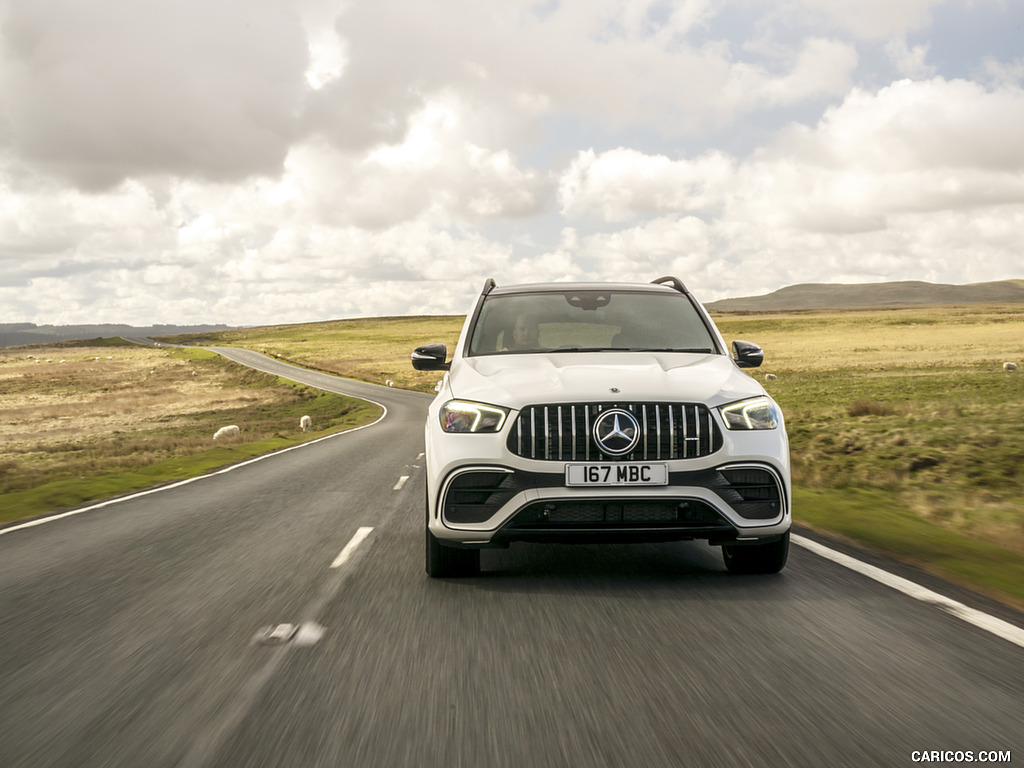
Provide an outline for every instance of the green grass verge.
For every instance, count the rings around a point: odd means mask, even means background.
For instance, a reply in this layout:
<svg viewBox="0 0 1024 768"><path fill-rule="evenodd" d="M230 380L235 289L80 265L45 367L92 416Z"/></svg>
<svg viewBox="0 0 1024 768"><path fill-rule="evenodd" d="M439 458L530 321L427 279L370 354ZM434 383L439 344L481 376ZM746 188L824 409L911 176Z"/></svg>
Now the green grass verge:
<svg viewBox="0 0 1024 768"><path fill-rule="evenodd" d="M925 520L894 502L890 494L871 489L816 490L794 487L794 521L815 530L837 535L879 553L919 567L931 573L985 593L1024 610L1024 560L1019 553L985 542L974 540Z"/></svg>
<svg viewBox="0 0 1024 768"><path fill-rule="evenodd" d="M134 492L159 484L203 474L243 460L372 422L381 412L379 407L358 399L327 392L242 366L202 349L140 349L133 344L129 354L113 357L68 354L68 364L42 372L5 358L10 374L4 385L11 411L8 431L16 437L0 444L0 522L10 522ZM213 443L213 433L226 424L239 424L241 435ZM316 431L302 433L298 419L308 414ZM63 348L109 346L94 340ZM55 424L55 437L46 433Z"/></svg>
<svg viewBox="0 0 1024 768"><path fill-rule="evenodd" d="M202 475L251 458L300 444L327 435L347 430L370 423L379 416L380 409L369 404L365 407L354 409L345 414L341 424L327 430L290 437L280 435L263 440L213 448L189 455L175 457L127 471L77 478L66 478L44 483L28 489L0 494L0 522L15 521L143 490L157 485Z"/></svg>

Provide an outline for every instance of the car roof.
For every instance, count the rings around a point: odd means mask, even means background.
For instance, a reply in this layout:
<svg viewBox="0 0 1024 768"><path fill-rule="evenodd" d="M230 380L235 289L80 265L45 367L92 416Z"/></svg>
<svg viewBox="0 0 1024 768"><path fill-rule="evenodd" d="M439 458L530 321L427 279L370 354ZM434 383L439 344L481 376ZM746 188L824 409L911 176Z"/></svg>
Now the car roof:
<svg viewBox="0 0 1024 768"><path fill-rule="evenodd" d="M621 291L663 293L679 293L676 289L668 285L647 283L605 282L557 282L553 283L532 283L501 286L496 286L490 290L489 295L494 296L499 295L548 292L557 293L591 291Z"/></svg>

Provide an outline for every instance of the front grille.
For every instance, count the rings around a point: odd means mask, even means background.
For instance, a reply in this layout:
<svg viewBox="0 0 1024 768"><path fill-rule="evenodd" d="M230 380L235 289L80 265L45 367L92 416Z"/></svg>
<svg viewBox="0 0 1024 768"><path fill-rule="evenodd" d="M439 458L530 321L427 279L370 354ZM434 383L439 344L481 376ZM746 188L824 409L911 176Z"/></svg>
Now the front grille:
<svg viewBox="0 0 1024 768"><path fill-rule="evenodd" d="M552 461L644 461L698 458L710 455L722 447L722 435L708 408L701 404L661 403L594 403L588 404L533 405L524 407L510 430L507 446L511 453L525 458ZM611 407L629 411L640 424L640 439L631 453L616 456L603 452L595 442L592 427L601 413Z"/></svg>

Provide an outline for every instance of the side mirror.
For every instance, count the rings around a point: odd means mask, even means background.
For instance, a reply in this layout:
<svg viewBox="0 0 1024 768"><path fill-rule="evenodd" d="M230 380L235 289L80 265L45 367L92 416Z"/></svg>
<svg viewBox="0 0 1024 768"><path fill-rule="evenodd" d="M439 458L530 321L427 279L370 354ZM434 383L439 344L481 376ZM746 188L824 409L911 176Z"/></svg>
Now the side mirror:
<svg viewBox="0 0 1024 768"><path fill-rule="evenodd" d="M756 344L747 341L737 340L732 343L733 358L740 368L754 368L758 367L762 364L764 355L761 347Z"/></svg>
<svg viewBox="0 0 1024 768"><path fill-rule="evenodd" d="M417 370L427 371L446 370L450 369L450 363L446 362L447 354L446 344L441 343L435 343L415 348L411 356L412 367Z"/></svg>

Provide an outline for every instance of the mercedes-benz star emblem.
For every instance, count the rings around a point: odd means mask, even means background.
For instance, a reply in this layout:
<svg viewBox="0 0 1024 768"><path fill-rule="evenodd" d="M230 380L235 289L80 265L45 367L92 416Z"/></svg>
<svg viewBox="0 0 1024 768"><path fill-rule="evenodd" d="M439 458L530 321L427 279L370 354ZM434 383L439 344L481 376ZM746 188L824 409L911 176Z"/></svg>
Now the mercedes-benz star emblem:
<svg viewBox="0 0 1024 768"><path fill-rule="evenodd" d="M640 439L640 427L636 418L627 411L619 409L609 409L601 414L594 423L594 434L597 445L604 453L614 456L620 456L631 452Z"/></svg>

